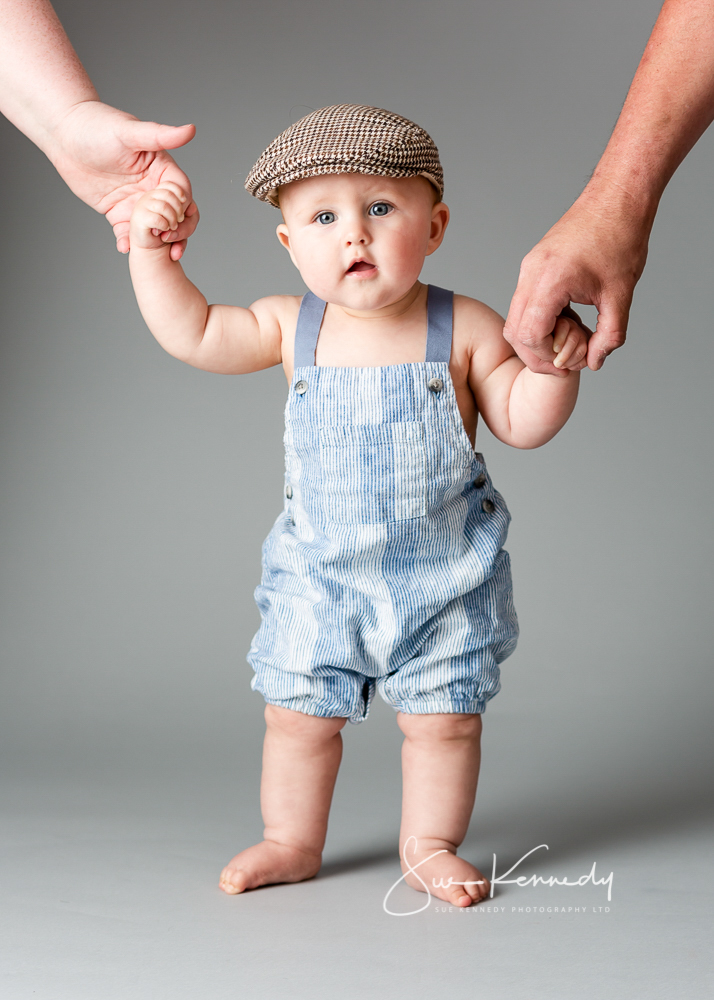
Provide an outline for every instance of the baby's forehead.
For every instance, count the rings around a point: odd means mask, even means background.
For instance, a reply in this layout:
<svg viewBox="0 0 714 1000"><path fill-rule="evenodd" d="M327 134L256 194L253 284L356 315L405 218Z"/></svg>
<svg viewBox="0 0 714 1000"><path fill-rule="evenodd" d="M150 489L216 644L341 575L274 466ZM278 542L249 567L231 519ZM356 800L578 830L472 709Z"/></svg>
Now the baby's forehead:
<svg viewBox="0 0 714 1000"><path fill-rule="evenodd" d="M295 180L278 188L277 199L282 209L287 204L298 207L326 200L345 198L369 201L381 197L398 199L404 201L424 198L426 193L434 202L439 200L439 193L425 177L396 178L360 173L340 172Z"/></svg>

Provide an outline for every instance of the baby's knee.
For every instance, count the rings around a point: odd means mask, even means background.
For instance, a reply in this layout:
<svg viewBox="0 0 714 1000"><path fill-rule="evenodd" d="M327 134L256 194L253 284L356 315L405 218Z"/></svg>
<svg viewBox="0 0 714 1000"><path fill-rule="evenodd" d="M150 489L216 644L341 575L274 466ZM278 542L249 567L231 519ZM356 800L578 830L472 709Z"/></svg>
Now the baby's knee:
<svg viewBox="0 0 714 1000"><path fill-rule="evenodd" d="M327 718L314 716L268 703L265 708L265 717L268 728L279 733L284 736L303 741L313 741L328 740L338 733L344 726L347 720L341 717Z"/></svg>
<svg viewBox="0 0 714 1000"><path fill-rule="evenodd" d="M432 741L471 740L478 739L481 733L481 716L477 714L457 713L409 714L398 712L397 717L398 724L407 739Z"/></svg>

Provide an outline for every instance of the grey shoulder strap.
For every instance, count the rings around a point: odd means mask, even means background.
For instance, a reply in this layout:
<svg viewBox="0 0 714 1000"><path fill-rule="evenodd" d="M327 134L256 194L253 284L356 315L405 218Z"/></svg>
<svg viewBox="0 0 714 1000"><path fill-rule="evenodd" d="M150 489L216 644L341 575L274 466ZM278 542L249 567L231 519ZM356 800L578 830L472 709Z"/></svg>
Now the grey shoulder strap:
<svg viewBox="0 0 714 1000"><path fill-rule="evenodd" d="M294 350L294 367L314 366L316 346L327 303L319 298L309 291L303 296L300 308L296 328Z"/></svg>
<svg viewBox="0 0 714 1000"><path fill-rule="evenodd" d="M427 302L427 341L425 362L450 362L453 325L453 292L429 284ZM302 298L296 329L294 351L294 368L314 366L316 346L327 303L308 291Z"/></svg>
<svg viewBox="0 0 714 1000"><path fill-rule="evenodd" d="M444 362L448 363L450 359L453 327L453 292L433 285L429 285L427 301L427 331L426 362Z"/></svg>

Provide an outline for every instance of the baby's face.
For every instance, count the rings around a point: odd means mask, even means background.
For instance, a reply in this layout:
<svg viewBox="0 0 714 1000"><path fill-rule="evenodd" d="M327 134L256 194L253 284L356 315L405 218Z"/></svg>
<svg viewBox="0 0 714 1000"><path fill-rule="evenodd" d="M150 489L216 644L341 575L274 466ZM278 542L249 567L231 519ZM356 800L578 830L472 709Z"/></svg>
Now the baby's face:
<svg viewBox="0 0 714 1000"><path fill-rule="evenodd" d="M358 312L374 311L393 304L408 293L418 279L425 257L440 245L449 217L449 210L443 202L436 201L435 190L424 177L394 179L360 174L338 174L308 178L280 187L280 202L284 220L277 230L279 240L288 249L308 288L321 299Z"/></svg>

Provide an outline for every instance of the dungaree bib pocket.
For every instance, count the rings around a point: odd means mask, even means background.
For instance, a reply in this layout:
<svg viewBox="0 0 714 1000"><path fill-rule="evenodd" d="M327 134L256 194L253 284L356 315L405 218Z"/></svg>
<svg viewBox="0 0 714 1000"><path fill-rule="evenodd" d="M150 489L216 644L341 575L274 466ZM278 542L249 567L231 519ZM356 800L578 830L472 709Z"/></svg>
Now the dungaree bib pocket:
<svg viewBox="0 0 714 1000"><path fill-rule="evenodd" d="M339 523L375 524L424 517L427 512L426 454L424 424L418 420L377 424L352 424L320 427L320 451L322 475L321 492L324 517Z"/></svg>

